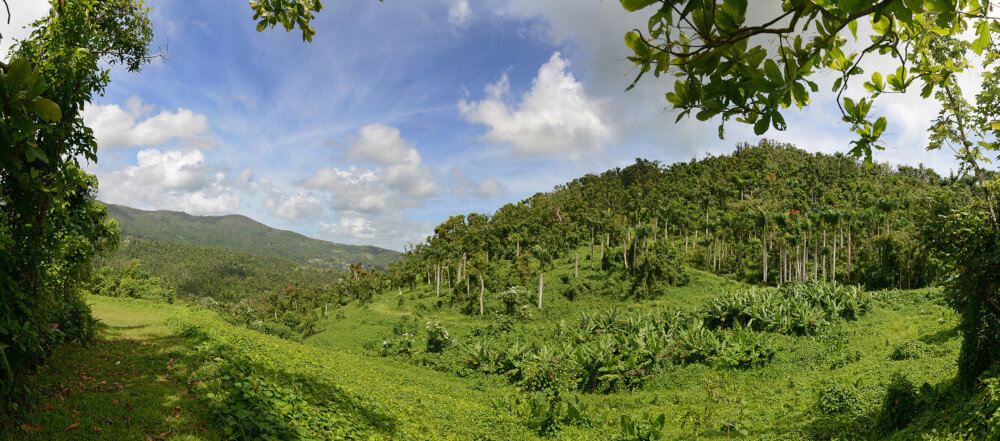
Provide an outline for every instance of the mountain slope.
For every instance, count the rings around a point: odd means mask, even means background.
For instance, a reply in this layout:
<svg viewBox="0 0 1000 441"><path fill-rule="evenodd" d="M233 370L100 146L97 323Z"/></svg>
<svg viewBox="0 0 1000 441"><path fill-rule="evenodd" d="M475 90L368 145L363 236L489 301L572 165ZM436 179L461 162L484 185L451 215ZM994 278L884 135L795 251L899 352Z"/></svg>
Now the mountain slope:
<svg viewBox="0 0 1000 441"><path fill-rule="evenodd" d="M272 228L241 215L209 216L195 216L175 211L147 211L106 203L109 216L117 220L124 236L190 245L214 247L238 252L277 257L301 263L324 267L342 267L348 263L360 261L367 264L382 267L398 259L399 252L371 246L359 246L334 243L308 237L294 232Z"/></svg>

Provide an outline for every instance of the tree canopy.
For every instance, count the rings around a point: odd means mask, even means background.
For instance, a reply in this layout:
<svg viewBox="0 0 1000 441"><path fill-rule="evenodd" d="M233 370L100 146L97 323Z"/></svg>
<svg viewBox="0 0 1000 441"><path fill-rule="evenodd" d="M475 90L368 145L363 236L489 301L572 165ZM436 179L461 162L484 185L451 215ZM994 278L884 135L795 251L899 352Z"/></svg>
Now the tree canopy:
<svg viewBox="0 0 1000 441"><path fill-rule="evenodd" d="M960 361L962 380L969 384L1000 358L1000 339L991 327L1000 316L996 267L1000 257L995 199L996 182L983 167L1000 148L1000 90L995 83L1000 74L996 36L1000 35L1000 17L992 15L995 2L979 0L860 0L844 1L788 0L770 3L774 12L766 17L752 17L765 9L758 2L752 15L747 0L620 0L626 10L649 15L648 29L628 31L624 40L638 69L633 85L647 74L675 76L674 89L664 95L678 113L678 120L691 116L703 121L719 116L719 136L728 120L753 125L756 134L785 129L784 108L806 106L819 90L818 76L836 74L831 88L842 117L855 134L850 153L870 159L874 150L883 147L882 136L892 122L872 109L875 102L885 95L902 93L919 86L921 97L938 101L942 111L928 128L931 140L927 149L950 148L965 169L975 174L977 200L956 204L953 199L938 206L934 220L947 227L948 243L930 240L947 266L959 273L949 292L955 307L962 313L965 343ZM973 104L966 100L957 75L970 69L980 69L983 77ZM876 56L889 60L890 67L866 72L865 60ZM871 31L859 32L864 22ZM858 78L863 87L851 87Z"/></svg>

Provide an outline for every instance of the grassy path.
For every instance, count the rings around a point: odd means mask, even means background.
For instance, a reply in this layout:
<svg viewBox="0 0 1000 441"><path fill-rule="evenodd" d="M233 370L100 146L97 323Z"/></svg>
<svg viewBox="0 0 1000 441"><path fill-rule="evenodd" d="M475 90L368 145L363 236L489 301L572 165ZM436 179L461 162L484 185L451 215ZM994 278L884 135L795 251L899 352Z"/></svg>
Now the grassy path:
<svg viewBox="0 0 1000 441"><path fill-rule="evenodd" d="M372 430L360 435L365 439L469 439L520 440L533 438L533 434L509 414L499 414L489 405L489 398L509 389L494 382L479 382L388 360L311 347L229 325L214 314L178 306L125 299L91 297L93 314L107 326L104 337L88 347L75 343L66 344L39 370L35 393L24 414L14 423L0 423L0 440L220 440L228 437L217 428L203 398L218 385L213 373L217 363L199 347L209 343L225 350L220 357L242 356L251 358L271 375L341 391L358 411L369 412L354 416L363 420L373 414L386 422L383 428L361 425Z"/></svg>
<svg viewBox="0 0 1000 441"><path fill-rule="evenodd" d="M116 308L111 305L98 303L93 312L106 326L105 336L89 346L72 343L64 345L37 374L36 398L27 414L0 438L24 440L194 440L221 439L209 423L203 406L199 406L191 389L189 362L190 350L184 339L168 334L162 324L164 316L153 310Z"/></svg>

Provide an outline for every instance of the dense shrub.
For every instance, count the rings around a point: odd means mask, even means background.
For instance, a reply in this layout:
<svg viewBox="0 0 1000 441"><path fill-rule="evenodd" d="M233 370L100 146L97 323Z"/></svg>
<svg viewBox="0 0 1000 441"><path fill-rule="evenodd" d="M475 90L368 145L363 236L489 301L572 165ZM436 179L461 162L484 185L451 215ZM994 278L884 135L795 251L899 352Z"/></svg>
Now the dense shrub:
<svg viewBox="0 0 1000 441"><path fill-rule="evenodd" d="M836 382L831 382L817 389L816 393L815 410L821 415L855 414L859 412L862 408L863 403L856 385Z"/></svg>
<svg viewBox="0 0 1000 441"><path fill-rule="evenodd" d="M413 334L405 332L396 337L383 340L380 351L381 356L391 356L395 355L408 356L412 356L416 351L416 340Z"/></svg>
<svg viewBox="0 0 1000 441"><path fill-rule="evenodd" d="M90 288L94 294L103 295L111 297L124 297L144 299L168 303L174 303L176 296L174 290L166 286L159 277L151 276L141 265L140 261L135 260L120 271L116 272L109 267L102 267L95 276Z"/></svg>
<svg viewBox="0 0 1000 441"><path fill-rule="evenodd" d="M672 309L660 309L628 315L619 309L611 309L603 313L583 314L574 325L560 324L557 335L560 345L524 345L514 342L506 346L496 340L476 341L463 346L464 358L469 368L484 372L504 375L508 380L529 391L547 390L552 391L578 390L595 393L607 393L641 387L655 375L676 364L700 363L739 368L758 366L770 360L774 352L762 334L740 326L732 330L711 330L703 326L700 320Z"/></svg>
<svg viewBox="0 0 1000 441"><path fill-rule="evenodd" d="M454 340L450 336L448 330L438 322L427 322L426 325L427 336L426 341L426 351L430 353L440 353L446 348L454 344Z"/></svg>
<svg viewBox="0 0 1000 441"><path fill-rule="evenodd" d="M905 427L922 411L922 402L915 386L904 375L896 373L887 388L876 422L875 429L876 434L886 435Z"/></svg>
<svg viewBox="0 0 1000 441"><path fill-rule="evenodd" d="M790 285L776 290L755 288L740 290L716 297L701 310L707 326L714 328L729 328L738 323L757 331L767 331L798 335L814 335L837 320L856 320L871 308L872 297L857 287L820 282L811 283Z"/></svg>
<svg viewBox="0 0 1000 441"><path fill-rule="evenodd" d="M660 414L656 417L646 413L643 418L634 418L628 415L622 415L619 425L621 432L613 436L612 441L659 441L665 439L665 435L664 431L666 419L665 414Z"/></svg>
<svg viewBox="0 0 1000 441"><path fill-rule="evenodd" d="M662 286L684 286L690 282L690 276L681 261L676 249L666 241L658 241L648 250L643 252L630 270L632 278L630 289L632 296L637 299L645 299L657 297L661 292Z"/></svg>
<svg viewBox="0 0 1000 441"><path fill-rule="evenodd" d="M917 359L933 354L933 349L928 345L920 341L907 341L895 345L890 355L890 359L898 361L902 360Z"/></svg>
<svg viewBox="0 0 1000 441"><path fill-rule="evenodd" d="M523 310L532 304L532 292L522 286L512 286L494 295L495 299L502 305L503 314L514 317L519 317L526 314Z"/></svg>

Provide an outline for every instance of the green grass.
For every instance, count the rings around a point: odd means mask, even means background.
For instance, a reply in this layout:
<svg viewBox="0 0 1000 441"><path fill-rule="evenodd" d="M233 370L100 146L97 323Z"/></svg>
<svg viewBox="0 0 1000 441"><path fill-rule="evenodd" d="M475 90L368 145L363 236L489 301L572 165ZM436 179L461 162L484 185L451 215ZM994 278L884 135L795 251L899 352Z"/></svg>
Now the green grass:
<svg viewBox="0 0 1000 441"><path fill-rule="evenodd" d="M63 345L40 370L31 408L2 439L45 440L143 440L147 439L208 440L222 439L210 421L210 417L196 399L190 373L195 366L191 358L193 352L188 340L167 332L162 305L91 297L93 311L105 324L104 336L90 346L71 343Z"/></svg>
<svg viewBox="0 0 1000 441"><path fill-rule="evenodd" d="M471 439L483 434L494 439L527 439L532 435L510 416L497 414L489 404L491 397L510 392L510 388L494 380L457 379L447 374L394 362L294 343L227 324L212 312L137 300L90 296L94 315L108 325L108 336L93 346L65 345L39 373L40 384L33 408L16 422L14 439L51 439L76 421L81 423L65 433L73 439L145 439L169 431L171 439L225 439L202 424L211 418L201 405L189 410L185 403L208 393L215 365L196 349L209 343L226 348L221 357L247 356L277 378L292 378L336 391L356 409L383 422L368 435L375 439ZM49 392L61 384L76 384L81 371L96 379L86 381L65 400ZM121 377L130 379L125 393L104 391L89 386ZM133 407L119 407L109 400L116 399ZM120 423L127 412L132 417L128 424ZM183 407L177 420L175 406ZM121 424L106 423L105 417Z"/></svg>
<svg viewBox="0 0 1000 441"><path fill-rule="evenodd" d="M384 292L365 306L350 305L323 320L320 333L298 344L230 325L213 313L178 305L165 305L136 300L90 297L93 313L107 325L106 337L90 348L68 343L39 372L38 392L32 406L2 439L141 439L166 433L168 439L213 440L226 438L206 405L208 393L219 393L218 371L230 361L244 356L277 384L325 390L351 418L351 423L363 439L453 439L516 440L539 438L513 402L523 395L501 377L463 370L455 347L440 355L413 357L431 368L399 358L378 357L376 348L404 320L422 329L426 321L441 321L461 344L470 341L496 321L492 314L481 316L460 314L460 306L438 301L432 285L422 284L411 292ZM550 439L605 440L620 432L620 416L666 415L666 439L734 439L726 424L742 427L750 440L825 440L836 434L858 440L876 419L888 382L897 371L916 384L946 384L954 377L960 340L956 314L941 302L937 290L918 290L884 296L867 315L810 338L772 334L776 354L770 363L754 369L735 369L693 364L666 369L639 390L579 396L589 406L590 425L565 427ZM560 274L572 274L572 263L563 259L546 276L544 306L511 332L525 340L551 341L559 321L573 322L583 312L618 306L635 312L666 305L695 311L710 298L741 284L696 270L688 287L672 288L657 300L617 301L591 293L571 302L560 295ZM818 392L832 385L849 388L859 404L851 414L831 414L817 410ZM947 415L928 413L914 422L914 427L895 435L897 439L916 439L933 428L948 429ZM892 360L895 348L909 342L926 349L918 358ZM602 277L582 263L580 277ZM124 388L103 390L118 381ZM499 306L488 300L488 311Z"/></svg>
<svg viewBox="0 0 1000 441"><path fill-rule="evenodd" d="M889 380L899 371L916 384L946 384L955 374L960 339L956 330L957 314L939 302L937 290L900 292L892 302L883 301L858 321L843 323L816 337L772 336L777 352L774 359L763 367L743 370L693 365L680 366L659 375L644 389L600 395L588 394L580 395L600 422L589 427L566 427L559 437L567 439L605 439L620 430L615 423L621 415L666 414L669 439L729 439L721 424L706 424L700 427L692 420L701 419L737 424L749 432L749 439L809 439L840 430L849 435L849 426L866 427L875 419ZM382 340L392 336L392 327L406 318L419 324L435 320L446 326L460 343L471 341L474 330L487 328L494 320L491 316L463 315L458 305L438 304L433 285L423 284L412 291L403 290L401 306L397 292L384 293L368 305L343 307L341 318L327 317L321 325L322 331L305 342L315 346L375 356ZM671 288L658 300L621 302L591 294L572 302L557 294L561 291L560 274L572 275L572 262L562 258L554 271L547 272L543 308L513 331L527 341L548 338L559 321L573 322L581 312L602 310L615 306L637 311L666 305L694 311L717 294L742 285L708 273L692 270L692 282L687 287ZM863 406L856 414L831 417L816 410L816 392L830 384L851 384ZM893 360L889 357L896 345L909 341L924 341L934 352L917 359ZM580 277L600 277L581 263ZM719 395L731 398L733 406L718 405ZM447 361L442 361L443 370L451 369ZM499 307L487 301L487 309ZM456 382L465 380L452 375Z"/></svg>

